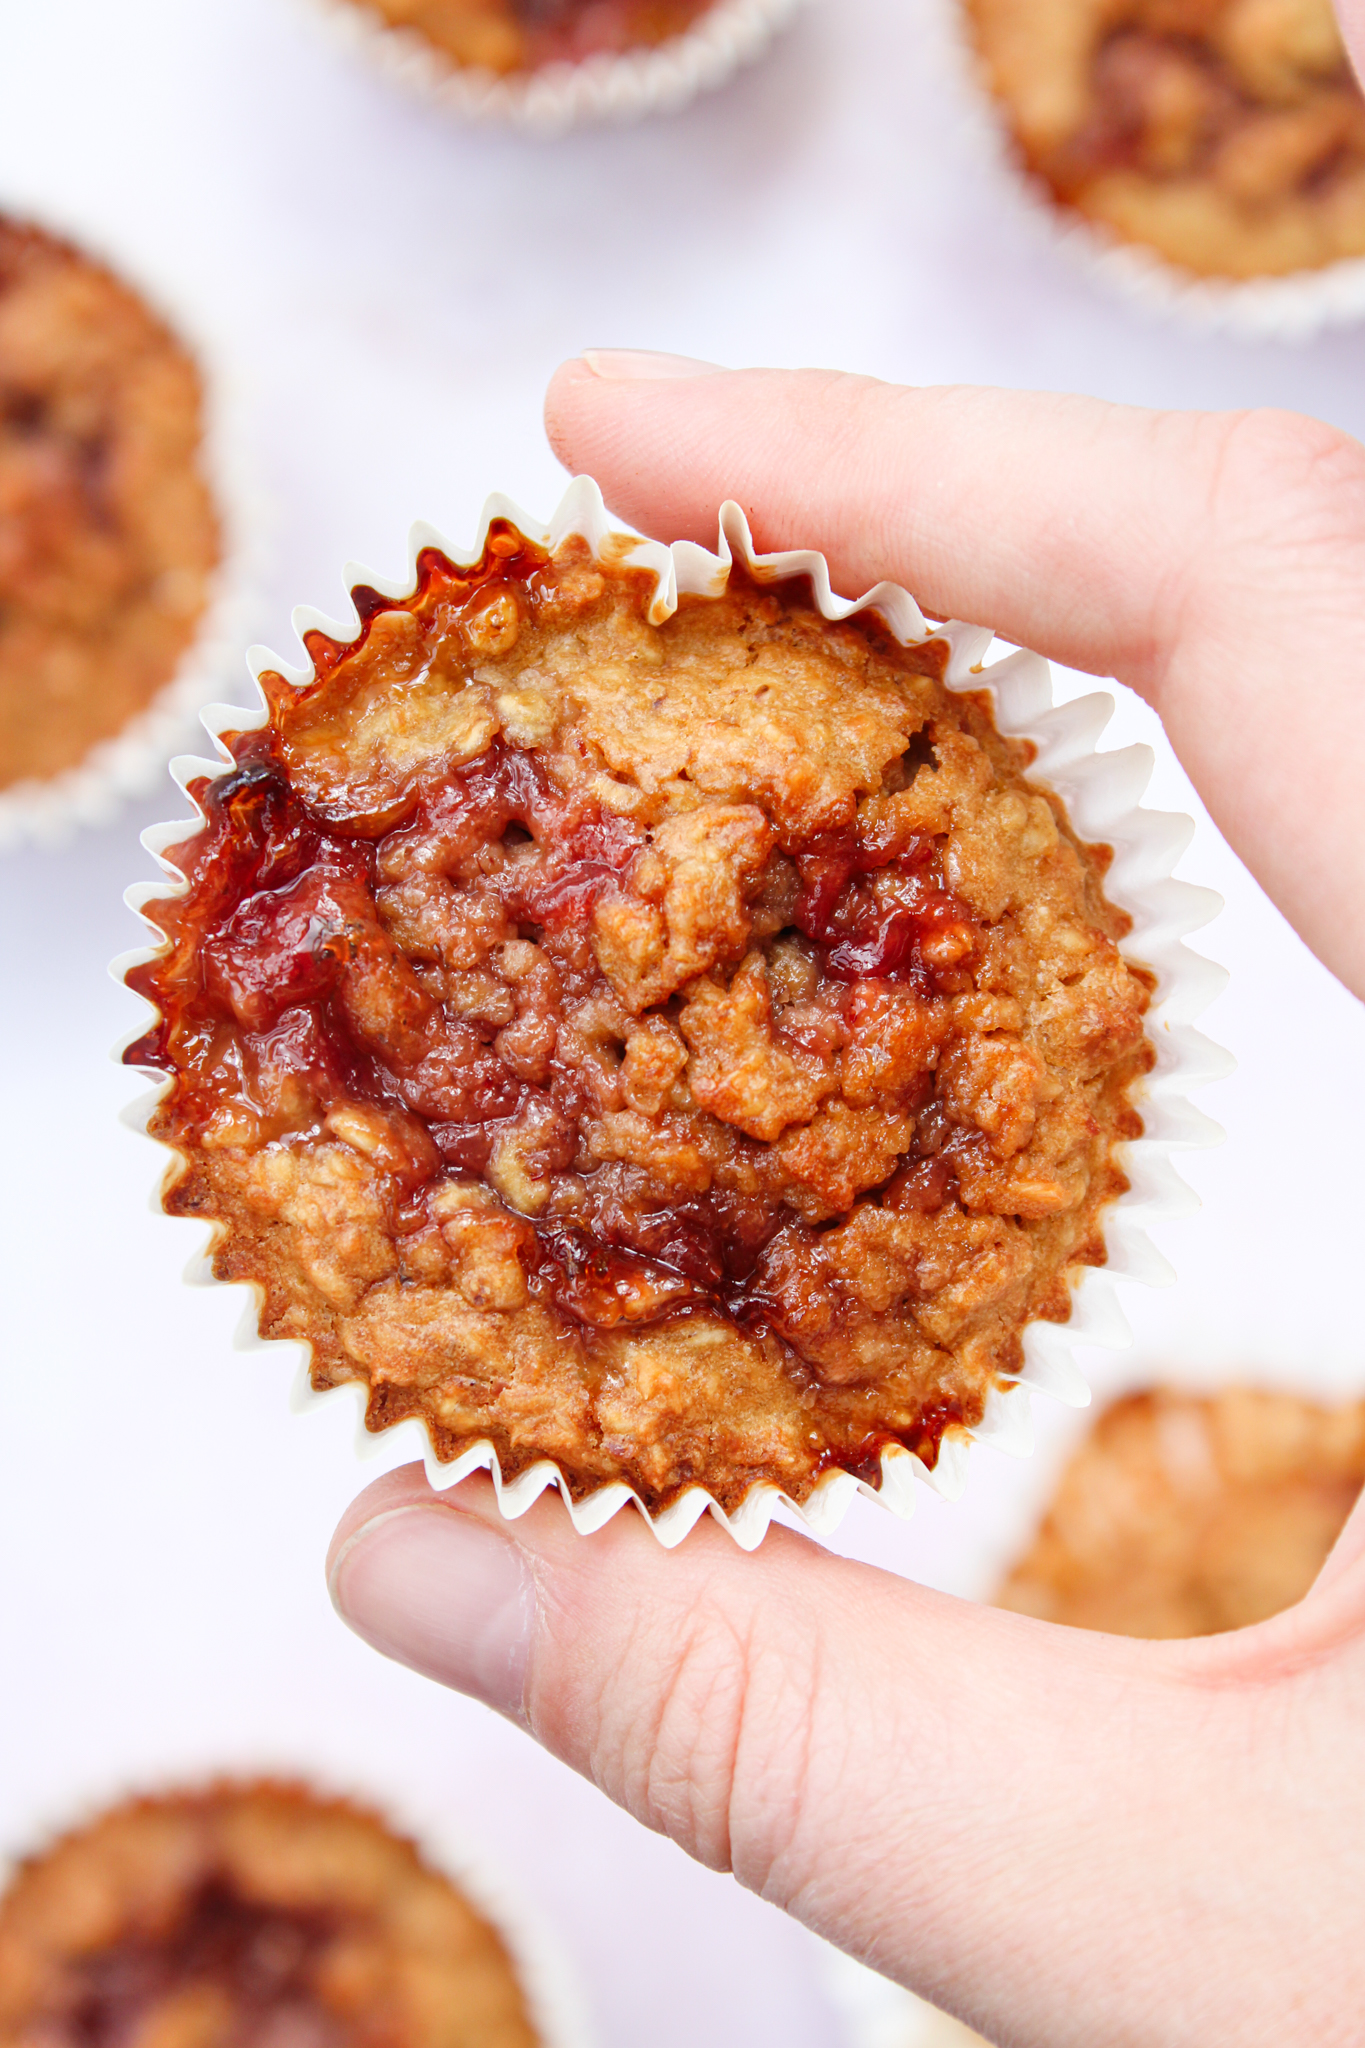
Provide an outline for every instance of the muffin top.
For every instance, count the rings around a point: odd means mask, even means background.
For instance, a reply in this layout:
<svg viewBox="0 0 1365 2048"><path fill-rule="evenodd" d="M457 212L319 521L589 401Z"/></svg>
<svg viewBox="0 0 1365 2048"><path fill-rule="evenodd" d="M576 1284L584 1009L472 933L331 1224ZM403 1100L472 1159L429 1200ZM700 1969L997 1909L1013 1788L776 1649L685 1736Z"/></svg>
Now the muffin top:
<svg viewBox="0 0 1365 2048"><path fill-rule="evenodd" d="M1337 31L1330 0L966 0L978 50L1027 168L1045 183L1055 199L1196 274L1234 278L1293 273L1365 253L1365 105Z"/></svg>
<svg viewBox="0 0 1365 2048"><path fill-rule="evenodd" d="M114 736L169 683L198 626L220 550L217 517L201 468L202 402L196 366L166 326L125 284L64 241L0 217L0 788L31 777L46 778L78 762L97 742Z"/></svg>
<svg viewBox="0 0 1365 2048"><path fill-rule="evenodd" d="M236 767L193 790L206 822L172 854L188 889L147 906L165 948L128 977L160 1015L125 1058L171 1075L150 1127L181 1155L166 1207L215 1220L217 1273L260 1285L263 1333L310 1342L315 1385L365 1381L371 1428L420 1415L442 1459L489 1439L507 1477L548 1457L578 1494L619 1478L658 1508L695 1483L731 1507L761 1478L802 1500L831 1466L876 1479L883 1449L900 1443L933 1465L944 1430L976 1424L992 1386L1020 1370L1023 1324L1068 1316L1070 1269L1104 1260L1100 1210L1125 1184L1113 1147L1142 1129L1129 1095L1152 1058L1142 1026L1151 980L1119 954L1128 921L1100 887L1108 852L1078 843L1057 798L1027 781L1028 747L995 732L987 697L944 687L945 640L902 647L873 613L830 624L802 582L757 583L736 569L721 596L689 597L655 624L655 577L570 540L553 557L498 520L472 568L426 550L411 598L354 592L364 629L350 644L307 635L315 676L301 688L267 672L268 722L228 739Z"/></svg>
<svg viewBox="0 0 1365 2048"><path fill-rule="evenodd" d="M1106 1411L1068 1465L1038 1536L999 1594L999 1605L1053 1621L1137 1637L1176 1639L1249 1626L1294 1604L1308 1592L1365 1482L1365 1401L1333 1409L1287 1396L1233 1386L1207 1399L1160 1390L1130 1395Z"/></svg>
<svg viewBox="0 0 1365 2048"><path fill-rule="evenodd" d="M512 1962L500 1937L451 1882L428 1867L415 1849L367 1812L294 1786L263 1782L139 1800L115 1808L21 1867L0 1904L0 2044L7 2048L116 2048L155 2043L157 2048L534 2048L538 2040Z"/></svg>
<svg viewBox="0 0 1365 2048"><path fill-rule="evenodd" d="M555 62L574 63L596 56L656 45L682 33L715 4L715 0L361 0L389 26L414 30L453 64L505 74L529 72Z"/></svg>

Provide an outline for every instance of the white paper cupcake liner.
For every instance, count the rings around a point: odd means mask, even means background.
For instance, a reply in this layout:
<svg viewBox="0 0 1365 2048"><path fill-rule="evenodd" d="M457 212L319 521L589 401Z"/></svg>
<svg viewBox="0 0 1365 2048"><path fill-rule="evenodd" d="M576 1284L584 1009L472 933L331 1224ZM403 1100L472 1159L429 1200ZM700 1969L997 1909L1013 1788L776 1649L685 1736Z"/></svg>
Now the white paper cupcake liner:
<svg viewBox="0 0 1365 2048"><path fill-rule="evenodd" d="M428 1867L451 1881L500 1936L511 1958L542 2048L596 2048L596 2038L575 1973L554 1931L490 1854L462 1832L443 1824L432 1827L429 1812L412 1809L389 1792L314 1765L272 1755L245 1763L239 1757L156 1780L133 1774L104 1774L82 1794L52 1806L37 1804L10 1824L0 1852L0 1894L6 1890L24 1860L43 1855L66 1836L90 1826L108 1811L138 1799L196 1795L217 1783L242 1786L261 1781L295 1785L324 1801L344 1800L414 1843Z"/></svg>
<svg viewBox="0 0 1365 2048"><path fill-rule="evenodd" d="M1220 332L1244 338L1304 342L1327 328L1365 319L1365 257L1338 260L1319 269L1239 280L1204 276L1178 266L1147 245L1125 241L1103 224L1062 205L1018 160L1006 112L991 89L959 0L940 0L939 21L948 67L954 72L968 138L988 176L995 201L1041 249L1056 252L1136 307L1205 332Z"/></svg>
<svg viewBox="0 0 1365 2048"><path fill-rule="evenodd" d="M903 644L945 638L952 649L944 680L953 691L990 691L1000 732L1031 741L1038 752L1030 775L1060 795L1079 836L1114 848L1105 891L1134 921L1122 952L1158 978L1147 1020L1156 1066L1132 1094L1145 1123L1143 1137L1115 1148L1131 1188L1104 1212L1108 1265L1084 1270L1074 1287L1068 1323L1033 1322L1024 1331L1025 1368L1017 1382L993 1392L976 1430L946 1435L932 1470L904 1448L884 1452L878 1489L843 1471L827 1472L799 1508L770 1483L757 1483L730 1514L698 1486L653 1517L624 1482L608 1483L576 1502L557 1466L544 1459L504 1484L492 1442L476 1442L452 1462L440 1462L418 1418L374 1434L363 1425L368 1388L357 1381L315 1392L304 1355L295 1382L295 1410L349 1401L355 1405L357 1448L361 1456L400 1445L424 1463L432 1486L445 1489L479 1468L491 1471L502 1514L519 1517L549 1485L558 1486L577 1530L592 1533L633 1500L663 1545L674 1546L708 1510L745 1549L755 1547L784 1503L818 1534L830 1533L858 1491L908 1517L919 1479L947 1498L957 1498L966 1482L968 1438L1020 1456L1031 1449L1030 1388L1082 1407L1090 1395L1072 1354L1078 1345L1122 1346L1130 1336L1115 1294L1118 1280L1169 1283L1172 1271L1146 1234L1150 1222L1187 1213L1198 1204L1171 1164L1172 1151L1216 1142L1222 1132L1187 1100L1189 1091L1228 1072L1228 1057L1193 1029L1193 1020L1223 987L1226 974L1182 943L1221 908L1218 896L1174 879L1172 870L1195 828L1187 817L1138 808L1155 759L1145 746L1096 754L1095 744L1114 709L1103 692L1053 707L1049 664L1036 654L1017 650L983 668L994 637L989 629L957 623L930 625L906 590L884 581L855 602L833 594L825 557L811 550L757 555L743 510L729 502L721 509L719 555L692 543L635 542L630 560L659 579L650 617L656 624L671 616L682 593L718 595L736 559L761 581L808 577L820 614L831 620L872 609ZM424 523L409 534L409 571L396 582L352 563L345 580L396 599L415 589L419 551L433 546L458 565L479 559L490 521L503 517L550 550L579 535L599 554L619 560L622 536L593 481L574 481L547 528L500 495L489 499L474 549L462 551ZM184 793L196 778L221 776L236 766L218 735L266 723L264 695L256 713L216 705L202 713L206 728L219 745L217 759L177 759L170 770ZM169 879L137 885L125 897L132 909L184 892L184 877L162 856L195 830L192 819L151 828L142 839ZM359 614L340 622L305 607L293 613L294 630L349 642L360 630ZM255 674L274 669L300 688L313 680L312 664L290 666L262 647L248 656ZM131 1107L126 1120L140 1130L170 1081L161 1076L154 1092ZM257 1348L257 1296L253 1287L236 1342ZM157 945L114 962L116 978L158 955L161 933ZM211 1230L190 1277L210 1279Z"/></svg>
<svg viewBox="0 0 1365 2048"><path fill-rule="evenodd" d="M358 0L312 0L338 39L402 88L417 93L463 120L514 127L548 137L591 123L624 123L677 110L701 93L714 89L759 55L806 0L719 0L692 28L665 43L617 55L601 54L577 63L555 63L526 74L502 75L454 63L417 31L392 27Z"/></svg>
<svg viewBox="0 0 1365 2048"><path fill-rule="evenodd" d="M24 780L0 790L0 853L28 842L59 844L80 829L108 824L128 799L154 791L172 749L192 741L198 711L241 678L241 648L254 623L267 512L244 458L246 407L233 376L190 307L179 303L180 293L146 277L136 262L79 223L24 203L5 212L71 244L135 291L181 342L199 369L203 393L204 429L200 459L219 520L221 553L196 635L171 676L145 708L113 736L96 744L81 760L50 778Z"/></svg>
<svg viewBox="0 0 1365 2048"><path fill-rule="evenodd" d="M816 1964L818 1977L839 2019L841 2048L990 2048L990 2044L962 2024L920 1998L824 1942L813 1937L817 1951Z"/></svg>

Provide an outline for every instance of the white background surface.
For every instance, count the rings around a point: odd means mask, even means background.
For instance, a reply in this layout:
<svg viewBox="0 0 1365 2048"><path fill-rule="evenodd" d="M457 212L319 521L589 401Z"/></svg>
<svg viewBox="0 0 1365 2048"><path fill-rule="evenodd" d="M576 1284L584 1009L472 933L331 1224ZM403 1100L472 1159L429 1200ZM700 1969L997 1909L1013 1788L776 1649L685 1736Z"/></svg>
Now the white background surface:
<svg viewBox="0 0 1365 2048"><path fill-rule="evenodd" d="M756 71L671 121L548 144L456 129L343 58L295 0L68 0L60 9L5 2L0 97L0 206L39 205L122 254L188 310L241 377L246 457L274 504L257 631L284 651L294 602L338 609L347 557L393 572L416 515L466 540L490 488L547 513L561 486L539 428L540 392L555 361L587 344L658 346L719 361L835 364L905 381L966 380L1075 389L1147 404L1297 406L1360 432L1365 423L1360 331L1293 346L1202 338L1134 314L1030 236L973 155L923 0L822 0ZM194 1231L149 1213L157 1157L115 1120L136 1085L106 1058L138 1007L104 978L104 961L138 937L119 894L151 869L136 832L171 809L169 786L110 829L0 862L3 1420L0 1427L1 1846L20 1849L53 1817L120 1784L222 1763L312 1765L481 1839L562 1935L609 2048L780 2040L789 2048L830 2048L841 2036L812 1945L774 1912L643 1832L493 1717L372 1656L331 1617L319 1572L328 1532L359 1480L340 1415L289 1416L287 1356L232 1353L241 1296L180 1286ZM1134 1351L1085 1361L1103 1391L1156 1373L1361 1390L1365 1373L1358 1317L1361 1011L1301 948L1206 822L1181 871L1224 892L1229 908L1202 943L1234 973L1206 1028L1238 1055L1239 1075L1204 1097L1229 1142L1188 1164L1204 1213L1163 1231L1179 1286L1129 1300ZM1076 1421L1039 1405L1040 1455L1024 1466L982 1454L958 1507L928 1500L908 1527L860 1503L838 1547L968 1595L981 1595L1028 1520ZM1193 807L1179 770L1163 750L1153 797L1165 807ZM1152 720L1126 700L1115 737L1151 736ZM1291 764L1295 676L1286 673L1286 751Z"/></svg>

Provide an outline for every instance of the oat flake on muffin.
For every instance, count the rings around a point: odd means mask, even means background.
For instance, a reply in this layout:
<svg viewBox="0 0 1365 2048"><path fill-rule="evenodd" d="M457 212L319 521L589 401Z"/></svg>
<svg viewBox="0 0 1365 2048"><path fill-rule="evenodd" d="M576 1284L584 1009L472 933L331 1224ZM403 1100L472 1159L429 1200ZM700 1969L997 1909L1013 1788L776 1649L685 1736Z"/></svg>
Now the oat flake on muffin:
<svg viewBox="0 0 1365 2048"><path fill-rule="evenodd" d="M1340 39L1329 0L965 0L977 50L1026 166L1060 201L1127 241L1148 246L1174 265L1203 276L1242 279L1306 271L1365 254L1365 104Z"/></svg>
<svg viewBox="0 0 1365 2048"><path fill-rule="evenodd" d="M500 1936L449 1879L428 1867L415 1848L366 1811L288 1783L254 1782L140 1799L112 1809L21 1867L0 1903L0 2048L250 2048L534 2048L538 2040L516 1972Z"/></svg>
<svg viewBox="0 0 1365 2048"><path fill-rule="evenodd" d="M203 410L199 373L180 342L130 288L68 243L0 216L0 787L56 775L120 732L172 679L199 626L220 552L219 523L201 465Z"/></svg>
<svg viewBox="0 0 1365 2048"><path fill-rule="evenodd" d="M364 629L350 644L307 633L315 679L300 688L267 671L268 723L228 739L236 769L192 788L206 824L169 855L188 891L145 906L165 949L128 975L160 1019L124 1057L172 1077L149 1127L179 1153L165 1206L216 1223L215 1271L262 1289L261 1332L310 1342L315 1386L364 1382L372 1429L420 1416L441 1460L491 1441L505 1479L549 1458L577 1497L620 1479L656 1510L697 1484L728 1509L764 1480L801 1502L831 1468L877 1480L883 1450L900 1444L933 1466L944 1431L975 1427L993 1388L1019 1372L1027 1321L1068 1318L1073 1269L1103 1262L1102 1209L1126 1184L1114 1147L1143 1128L1130 1095L1153 1057L1142 1027L1152 981L1118 951L1129 920L1103 896L1107 850L1079 844L1057 798L1026 780L1030 748L995 731L987 697L944 688L945 640L903 647L870 611L836 624L820 617L805 580L758 584L737 568L720 596L683 596L673 617L651 624L655 577L570 540L552 555L495 519L481 560L463 569L428 547L410 598L354 592Z"/></svg>

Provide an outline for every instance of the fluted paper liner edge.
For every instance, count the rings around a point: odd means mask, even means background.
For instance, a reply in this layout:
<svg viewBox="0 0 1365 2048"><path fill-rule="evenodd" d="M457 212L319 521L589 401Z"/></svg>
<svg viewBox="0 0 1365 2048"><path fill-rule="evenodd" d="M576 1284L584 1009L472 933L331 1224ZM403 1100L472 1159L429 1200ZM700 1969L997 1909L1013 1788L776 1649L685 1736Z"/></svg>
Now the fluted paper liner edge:
<svg viewBox="0 0 1365 2048"><path fill-rule="evenodd" d="M761 54L806 0L721 0L692 26L662 44L547 65L525 74L498 75L476 67L462 67L417 31L389 24L360 0L309 0L335 39L397 85L465 121L516 128L550 137L590 123L625 123L678 110L703 92L712 91Z"/></svg>
<svg viewBox="0 0 1365 2048"><path fill-rule="evenodd" d="M1131 1185L1102 1214L1108 1264L1084 1270L1074 1284L1068 1323L1032 1322L1023 1333L1025 1368L1016 1382L992 1392L979 1425L946 1433L933 1469L899 1446L883 1452L879 1488L839 1469L823 1474L804 1504L793 1503L771 1482L757 1482L731 1514L698 1485L654 1516L624 1482L607 1483L576 1502L559 1467L546 1458L504 1483L493 1443L482 1439L450 1462L437 1459L423 1422L413 1417L378 1433L365 1429L368 1386L356 1381L319 1391L312 1388L306 1349L293 1387L296 1412L350 1399L356 1406L356 1446L361 1457L400 1445L424 1463L431 1485L444 1490L478 1469L490 1471L502 1514L517 1518L551 1485L558 1487L577 1531L591 1534L632 1500L662 1543L671 1548L708 1510L746 1550L756 1547L782 1504L817 1534L831 1533L858 1491L907 1517L913 1510L917 1478L950 1500L962 1492L971 1440L1023 1456L1032 1448L1030 1389L1080 1407L1091 1397L1073 1356L1077 1345L1124 1346L1130 1338L1115 1290L1119 1279L1166 1285L1173 1276L1145 1226L1198 1206L1171 1163L1172 1151L1216 1142L1223 1134L1187 1097L1190 1089L1226 1074L1228 1057L1193 1028L1193 1021L1221 989L1227 975L1183 943L1222 907L1216 894L1173 879L1172 870L1194 830L1190 818L1140 809L1154 758L1145 745L1096 754L1096 741L1113 711L1113 699L1100 692L1055 707L1048 662L1022 650L982 667L994 637L989 629L960 623L930 624L906 590L884 581L855 601L834 594L824 556L811 550L758 554L743 510L731 501L721 509L718 555L688 541L665 545L623 535L591 478L571 484L547 528L501 495L487 500L475 548L463 551L423 522L410 531L408 574L396 582L351 563L344 579L394 599L412 594L420 551L433 546L458 565L479 560L490 522L503 518L552 551L570 536L582 536L598 557L619 560L625 543L632 567L652 570L658 581L650 615L656 625L673 614L681 594L718 595L737 559L760 581L808 577L818 611L831 621L872 609L904 645L937 637L951 645L944 683L958 692L989 690L999 731L1032 742L1037 751L1029 775L1060 795L1079 837L1114 848L1105 891L1134 921L1121 951L1158 978L1146 1024L1156 1052L1154 1069L1133 1092L1145 1135L1114 1148ZM196 778L222 776L236 766L219 735L261 726L268 717L263 693L256 713L213 705L200 714L219 751L213 760L182 756L170 766L183 793ZM162 856L196 830L193 818L150 828L141 838L168 878L135 885L125 896L131 909L184 892L184 877ZM341 622L304 607L293 613L294 629L349 642L362 629L358 613ZM259 646L248 657L255 676L270 668L300 687L312 680L312 664L290 665ZM293 1341L260 1339L255 1284L237 1282L252 1294L235 1339L239 1349ZM141 1131L170 1080L161 1076L155 1089L129 1107L124 1119ZM116 980L160 953L159 942L114 961ZM212 1225L188 1277L208 1279Z"/></svg>

